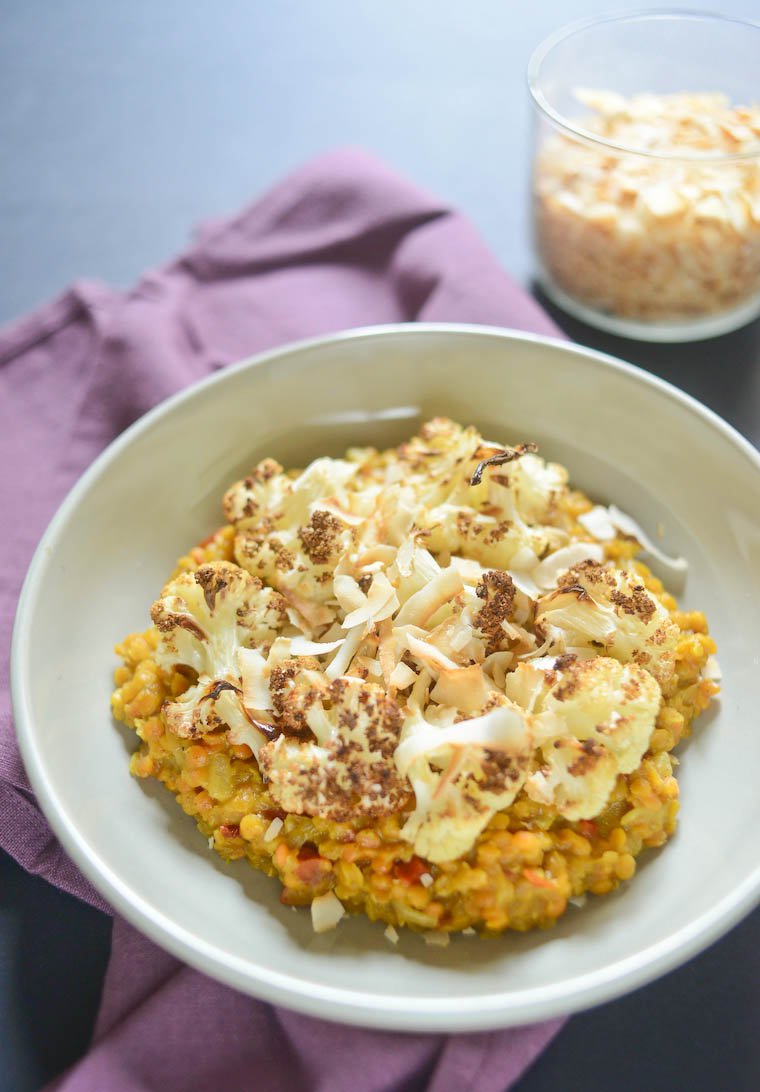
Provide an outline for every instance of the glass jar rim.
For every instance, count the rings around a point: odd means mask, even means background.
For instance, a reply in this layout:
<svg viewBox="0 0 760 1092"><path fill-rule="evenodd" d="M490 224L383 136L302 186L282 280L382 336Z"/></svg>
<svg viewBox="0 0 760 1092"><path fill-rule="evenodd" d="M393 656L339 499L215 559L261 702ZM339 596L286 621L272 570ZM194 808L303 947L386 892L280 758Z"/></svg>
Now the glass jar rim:
<svg viewBox="0 0 760 1092"><path fill-rule="evenodd" d="M587 29L607 23L620 23L668 18L682 18L695 21L731 23L760 32L760 23L707 11L682 8L650 8L646 9L631 9L587 17L562 26L540 42L531 55L526 72L528 88L534 106L557 127L576 139L621 153L663 161L706 164L736 162L760 159L760 139L750 148L740 152L665 152L628 145L608 139L587 129L566 117L551 105L538 86L542 63L556 46Z"/></svg>

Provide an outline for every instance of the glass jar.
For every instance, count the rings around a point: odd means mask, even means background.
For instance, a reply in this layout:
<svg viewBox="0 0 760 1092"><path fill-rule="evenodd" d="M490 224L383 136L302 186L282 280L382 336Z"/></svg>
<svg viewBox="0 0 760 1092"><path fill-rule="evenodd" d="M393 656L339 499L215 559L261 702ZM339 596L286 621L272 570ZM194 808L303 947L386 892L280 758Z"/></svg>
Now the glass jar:
<svg viewBox="0 0 760 1092"><path fill-rule="evenodd" d="M738 327L760 315L760 25L696 12L651 10L586 20L560 30L539 46L529 62L528 83L534 107L533 223L539 280L548 297L569 313L593 325L621 335L655 341L685 341L717 335Z"/></svg>

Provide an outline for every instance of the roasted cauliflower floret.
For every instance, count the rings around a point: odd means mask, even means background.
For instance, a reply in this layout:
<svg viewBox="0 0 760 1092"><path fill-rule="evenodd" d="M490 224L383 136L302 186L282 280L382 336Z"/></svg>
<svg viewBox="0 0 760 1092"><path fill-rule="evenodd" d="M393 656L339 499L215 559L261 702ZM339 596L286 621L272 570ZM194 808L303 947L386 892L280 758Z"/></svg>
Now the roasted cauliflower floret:
<svg viewBox="0 0 760 1092"><path fill-rule="evenodd" d="M241 648L271 645L287 620L285 613L286 604L280 595L237 566L228 562L211 562L192 572L182 573L168 583L151 609L151 617L159 633L159 642L155 654L156 663L164 670L185 666L198 674L197 682L175 701L165 702L163 710L168 729L181 737L193 737L226 725L233 728L250 724L240 700L241 690L239 652Z"/></svg>
<svg viewBox="0 0 760 1092"><path fill-rule="evenodd" d="M457 859L471 850L477 837L495 814L512 804L525 780L530 762L530 754L523 748L512 753L473 746L461 760L461 768L455 773L449 773L453 764L460 762L456 754L450 753L446 769L438 770L422 759L417 759L409 775L418 802L430 800L425 814L416 811L401 832L404 839L412 842L415 851L419 856L434 862L440 862Z"/></svg>
<svg viewBox="0 0 760 1092"><path fill-rule="evenodd" d="M247 477L233 484L226 492L223 499L223 510L228 521L232 524L244 519L254 519L261 513L268 515L281 509L284 503L286 495L292 490L292 479L284 473L284 468L274 459L266 458L254 467Z"/></svg>
<svg viewBox="0 0 760 1092"><path fill-rule="evenodd" d="M602 811L615 784L617 769L613 756L593 738L581 740L574 737L562 737L553 741L551 750L544 751L545 765L528 779L526 790L528 796L540 803L554 806L561 815L570 820L592 819Z"/></svg>
<svg viewBox="0 0 760 1092"><path fill-rule="evenodd" d="M332 594L331 577L338 560L351 548L356 536L356 527L364 518L351 510L353 480L357 473L357 466L347 461L322 458L314 461L296 478L289 478L272 459L260 463L248 477L232 486L225 496L224 507L228 519L236 525L235 558L241 566L276 588L317 604L324 603Z"/></svg>
<svg viewBox="0 0 760 1092"><path fill-rule="evenodd" d="M582 661L566 656L560 670L542 671L537 667L522 663L507 679L505 688L514 701L526 700L531 710L540 766L527 780L525 790L531 798L541 803L554 805L562 815L571 820L594 818L605 807L618 775L631 773L638 767L648 747L661 701L660 689L652 674L635 664L622 664L608 656Z"/></svg>
<svg viewBox="0 0 760 1092"><path fill-rule="evenodd" d="M675 653L679 632L664 606L646 590L635 573L603 566L593 561L585 561L571 568L560 578L557 589L539 600L536 612L536 628L550 640L552 651L560 652L577 647L602 650L622 662L634 662L647 669L662 685L672 676L675 665Z"/></svg>
<svg viewBox="0 0 760 1092"><path fill-rule="evenodd" d="M418 504L431 508L442 503L465 503L470 486L470 480L479 460L492 453L496 447L482 448L482 440L477 430L471 427L463 428L445 417L437 417L423 424L418 434L399 446L395 452L395 461L403 480L414 489Z"/></svg>
<svg viewBox="0 0 760 1092"><path fill-rule="evenodd" d="M351 547L354 536L353 528L328 510L316 509L301 526L279 530L269 529L267 524L239 528L235 540L235 557L239 564L285 594L289 593L315 604L323 604L332 597L332 578L335 566L340 558Z"/></svg>
<svg viewBox="0 0 760 1092"><path fill-rule="evenodd" d="M295 478L284 473L281 466L273 460L267 459L257 465L249 476L231 486L225 495L223 503L225 514L230 522L251 521L247 525L265 524L275 527L304 525L320 500L347 506L347 493L357 473L357 465L344 460L323 457L315 460Z"/></svg>
<svg viewBox="0 0 760 1092"><path fill-rule="evenodd" d="M326 691L316 690L312 700L301 699L301 707L306 707L306 719L316 739L307 741L295 740L283 734L259 751L259 764L273 798L286 812L316 816L342 822L357 816L381 816L399 810L409 793L409 787L397 772L393 758L401 726L401 717L397 705L380 686L352 677L339 677L330 684ZM292 685L297 687L297 678L293 676Z"/></svg>
<svg viewBox="0 0 760 1092"><path fill-rule="evenodd" d="M495 811L478 797L476 782L466 774L445 782L443 772L434 769L422 759L417 759L409 774L419 806L401 832L402 837L413 844L415 854L436 864L457 859L469 851ZM421 800L428 804L424 814L419 808ZM503 806L513 802L511 797Z"/></svg>
<svg viewBox="0 0 760 1092"><path fill-rule="evenodd" d="M566 488L566 477L561 468L545 462L530 450L531 445L519 445L515 448L500 449L494 445L480 444L468 466L467 490L452 490L445 500L418 513L416 524L423 533L426 546L434 553L447 552L471 558L492 569L532 568L544 554L565 544L568 536L564 529L546 522L552 519L562 493ZM518 469L525 461L527 469Z"/></svg>
<svg viewBox="0 0 760 1092"><path fill-rule="evenodd" d="M546 462L543 458L533 453L527 453L509 465L507 477L515 499L516 508L528 523L535 524L550 520L554 515L559 501L567 486L568 475L566 469L559 464Z"/></svg>
<svg viewBox="0 0 760 1092"><path fill-rule="evenodd" d="M579 740L593 738L605 746L615 759L619 773L628 774L637 769L648 747L661 701L661 690L649 672L634 664L623 665L610 657L598 657L591 660L573 662L560 671L560 680L552 687L542 703L543 710L561 719L564 729Z"/></svg>
<svg viewBox="0 0 760 1092"><path fill-rule="evenodd" d="M446 726L432 724L420 716L411 716L404 725L403 740L396 752L396 762L400 772L407 775L415 794L416 806L401 832L403 838L412 843L417 854L434 862L453 860L468 852L492 816L512 803L523 785L530 769L533 747L529 719L512 702L493 693L489 702L490 708L479 716L461 719Z"/></svg>
<svg viewBox="0 0 760 1092"><path fill-rule="evenodd" d="M310 736L309 715L315 709L321 711L321 701L328 698L329 684L319 669L317 661L306 658L288 658L270 667L269 686L274 724L278 730L289 735Z"/></svg>
<svg viewBox="0 0 760 1092"><path fill-rule="evenodd" d="M403 469L405 479L413 484L423 505L432 509L441 504L466 505L482 502L488 496L488 488L481 486L479 492L473 495L473 489L478 487L485 466L492 464L492 471L499 474L503 484L510 485L515 505L524 519L532 523L547 519L566 486L567 472L560 465L547 463L535 454L536 444L519 444L512 448L485 441L473 427L463 428L446 418L437 417L423 425L418 435L397 449L396 456ZM508 471L503 468L505 462L510 464Z"/></svg>

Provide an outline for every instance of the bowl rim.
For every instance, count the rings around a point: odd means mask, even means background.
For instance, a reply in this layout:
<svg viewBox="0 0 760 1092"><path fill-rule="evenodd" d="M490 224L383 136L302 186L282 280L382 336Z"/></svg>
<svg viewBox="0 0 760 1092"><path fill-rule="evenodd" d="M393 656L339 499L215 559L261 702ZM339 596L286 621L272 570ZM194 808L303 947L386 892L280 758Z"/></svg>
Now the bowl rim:
<svg viewBox="0 0 760 1092"><path fill-rule="evenodd" d="M174 922L121 879L115 867L92 850L58 799L54 782L49 780L34 728L25 667L30 640L30 620L37 589L51 555L51 545L91 486L133 440L185 402L242 371L253 369L290 355L344 341L431 335L476 336L545 346L581 358L593 366L614 371L681 405L733 444L760 475L760 451L711 409L671 384L613 356L565 340L504 327L461 323L399 323L361 327L292 342L251 356L182 389L142 415L100 453L66 495L39 542L23 584L16 613L11 650L11 696L18 743L29 779L42 811L70 858L116 911L152 941L192 967L252 996L310 1015L354 1025L401 1031L457 1032L498 1029L565 1015L614 999L665 974L715 942L760 903L760 860L743 882L695 920L659 942L599 970L580 975L567 982L528 988L516 993L430 998L407 993L401 1001L396 994L365 995L351 988L302 981L295 976L252 965L247 959L225 952Z"/></svg>
<svg viewBox="0 0 760 1092"><path fill-rule="evenodd" d="M711 11L687 8L634 8L588 16L568 23L551 33L536 46L529 59L526 70L526 82L531 100L536 110L554 126L577 141L604 149L610 149L623 154L664 162L696 164L715 164L741 162L760 158L760 139L752 147L741 152L674 153L648 149L608 139L586 128L552 106L540 86L541 70L544 62L555 48L567 40L587 30L604 24L653 21L665 19L733 24L752 32L760 31L760 22Z"/></svg>

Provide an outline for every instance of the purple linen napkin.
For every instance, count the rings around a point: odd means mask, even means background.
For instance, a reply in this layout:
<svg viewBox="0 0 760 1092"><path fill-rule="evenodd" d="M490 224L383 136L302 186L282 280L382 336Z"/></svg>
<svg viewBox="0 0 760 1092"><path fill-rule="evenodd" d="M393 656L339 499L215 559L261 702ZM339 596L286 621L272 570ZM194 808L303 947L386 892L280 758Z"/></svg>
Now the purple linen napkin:
<svg viewBox="0 0 760 1092"><path fill-rule="evenodd" d="M109 912L109 908L64 854L36 805L16 747L9 700L8 667L11 625L20 586L38 538L69 487L113 437L158 401L232 361L291 340L361 325L415 320L489 323L556 335L551 321L506 275L466 220L362 152L351 150L326 154L293 174L238 217L202 227L192 248L124 293L83 281L54 301L0 332L0 475L4 562L0 570L0 844L31 872ZM397 1092L418 1089L441 1092L458 1087L497 1092L507 1090L559 1029L560 1021L507 1031L455 1036L394 1034L345 1028L249 999L187 968L116 918L102 1004L90 1053L52 1086L67 1092L133 1092L160 1087L165 1092L258 1087L269 1092Z"/></svg>

